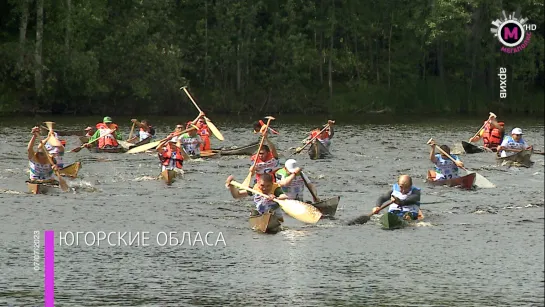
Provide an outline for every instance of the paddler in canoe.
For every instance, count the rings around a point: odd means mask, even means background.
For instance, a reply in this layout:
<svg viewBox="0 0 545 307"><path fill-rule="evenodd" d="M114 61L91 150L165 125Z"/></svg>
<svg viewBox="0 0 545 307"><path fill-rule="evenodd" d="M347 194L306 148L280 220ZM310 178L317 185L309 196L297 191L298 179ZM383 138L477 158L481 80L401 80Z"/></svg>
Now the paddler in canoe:
<svg viewBox="0 0 545 307"><path fill-rule="evenodd" d="M59 183L53 178L54 172L59 168L55 165L51 165L47 157L45 152L39 148L37 152L34 149L34 144L40 132L40 127L33 127L31 131L32 136L28 144L27 149L29 164L30 171L29 182L50 182L54 184Z"/></svg>
<svg viewBox="0 0 545 307"><path fill-rule="evenodd" d="M377 214L384 202L389 201L390 204L388 209L388 213L393 214L404 220L415 220L419 219L420 211L420 204L421 190L413 185L412 178L408 175L399 175L398 182L393 185L392 189L382 195L377 199L375 208L373 208L373 214Z"/></svg>
<svg viewBox="0 0 545 307"><path fill-rule="evenodd" d="M322 128L317 128L311 131L309 136L304 142L306 143L310 140L315 139L311 144L309 151L309 155L311 159L320 159L325 157L329 152L331 144L331 140L334 135L334 130L333 126L336 121L328 120L328 124ZM315 141L318 139L319 143Z"/></svg>
<svg viewBox="0 0 545 307"><path fill-rule="evenodd" d="M210 138L211 132L205 121L204 116L205 118L205 114L204 112L200 112L196 119L192 121L191 124L196 126L198 128L197 133L200 137L202 141L201 145L200 146L200 151L207 151L211 150L211 145Z"/></svg>
<svg viewBox="0 0 545 307"><path fill-rule="evenodd" d="M469 139L470 143L476 142L481 139L483 140L483 146L489 149L494 152L497 152L497 147L501 144L505 134L504 126L505 126L504 122L498 122L494 113L490 113L489 119L485 121L482 127L477 134L473 137Z"/></svg>
<svg viewBox="0 0 545 307"><path fill-rule="evenodd" d="M88 142L84 146L87 148L91 147L93 142L98 139L98 151L110 151L118 149L121 149L120 145L117 141L122 140L122 136L118 129L118 125L112 122L111 117L107 116L103 118L103 122L96 124L96 132L90 137Z"/></svg>
<svg viewBox="0 0 545 307"><path fill-rule="evenodd" d="M63 159L65 151L65 145L66 143L63 139L62 141L58 139L58 135L54 130L52 134L49 139L54 138L54 140L49 141L45 144L45 148L48 152L49 154L54 160L58 168L61 169L64 167L64 163ZM51 127L53 128L55 123L51 123Z"/></svg>
<svg viewBox="0 0 545 307"><path fill-rule="evenodd" d="M254 183L256 183L263 174L268 173L274 174L280 167L279 157L275 145L268 139L267 134L263 134L263 138L265 142L266 140L268 145L262 145L261 149L258 153L253 155L250 159L253 164L250 168L250 173L255 174L256 177ZM273 180L274 182L274 175Z"/></svg>
<svg viewBox="0 0 545 307"><path fill-rule="evenodd" d="M143 120L139 122L137 119L131 119L131 122L139 129L138 132L138 136L137 134L138 139L137 143L144 141L144 140L149 138L153 138L155 134L155 130L151 125L148 120ZM129 142L132 140L128 140Z"/></svg>
<svg viewBox="0 0 545 307"><path fill-rule="evenodd" d="M261 135L262 133L263 135L267 120L266 118L264 122L263 119L261 119L255 123L254 122L253 129L254 134L260 133ZM275 130L269 126L268 129L268 133L273 133L271 134L279 135L279 132Z"/></svg>
<svg viewBox="0 0 545 307"><path fill-rule="evenodd" d="M430 161L435 164L434 174L430 173L431 175L435 175L433 180L436 181L454 179L459 177L459 167L464 167L464 165L457 155L451 154L450 146L444 145L439 146L443 152L450 155L455 161L454 163L447 155L441 153L435 154L436 145L432 138L430 141Z"/></svg>
<svg viewBox="0 0 545 307"><path fill-rule="evenodd" d="M301 168L297 166L297 161L293 159L288 159L285 163L284 167L275 172L276 182L281 186L283 191L288 197L288 199L293 199L301 201L304 201L304 197L305 183L303 177L307 181L309 189L311 189L314 195L318 194L314 186L305 174L301 172ZM318 199L314 199L314 203L320 200Z"/></svg>
<svg viewBox="0 0 545 307"><path fill-rule="evenodd" d="M181 150L181 140L173 134L171 134L167 137L170 138L159 144L157 148L158 154L159 159L161 164L161 174L159 178L165 180L168 186L170 185L177 174L183 174L183 163L184 159Z"/></svg>
<svg viewBox="0 0 545 307"><path fill-rule="evenodd" d="M260 195L256 195L246 190L239 190L230 184L232 180L234 180L233 176L229 176L226 181L226 186L230 191L233 198L238 199L247 196L253 196L255 207L252 211L251 216L261 215L270 211L272 211L281 223L284 222L282 209L279 206L273 199L278 198L276 199L283 200L288 199L288 197L283 191L279 184L273 182L273 175L266 173L261 175L257 183L253 187L253 189L269 196L265 197Z"/></svg>
<svg viewBox="0 0 545 307"><path fill-rule="evenodd" d="M193 124L192 120L186 123L186 129L194 128L183 134L179 137L181 141L183 148L188 155L193 158L200 158L200 149L203 142L202 138L197 134L198 128Z"/></svg>
<svg viewBox="0 0 545 307"><path fill-rule="evenodd" d="M518 128L514 128L511 132L511 136L506 137L498 148L498 156L497 161L501 163L502 166L518 166L531 167L534 163L531 159L533 151L533 146L529 146L523 138L522 136L523 134L522 129Z"/></svg>

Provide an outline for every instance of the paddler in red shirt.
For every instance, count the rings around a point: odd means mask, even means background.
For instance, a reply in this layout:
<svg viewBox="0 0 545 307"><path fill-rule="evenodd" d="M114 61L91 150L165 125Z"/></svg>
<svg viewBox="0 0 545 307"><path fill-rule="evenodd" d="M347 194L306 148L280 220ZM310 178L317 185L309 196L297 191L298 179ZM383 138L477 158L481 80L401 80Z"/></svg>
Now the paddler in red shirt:
<svg viewBox="0 0 545 307"><path fill-rule="evenodd" d="M254 183L258 181L261 175L265 173L270 173L273 177L274 181L274 172L280 169L280 165L277 151L273 143L268 139L267 135L265 135L264 138L268 145L262 145L261 149L259 153L255 154L251 157L252 165L250 168L250 172L256 176ZM254 167L253 163L256 159L258 160Z"/></svg>

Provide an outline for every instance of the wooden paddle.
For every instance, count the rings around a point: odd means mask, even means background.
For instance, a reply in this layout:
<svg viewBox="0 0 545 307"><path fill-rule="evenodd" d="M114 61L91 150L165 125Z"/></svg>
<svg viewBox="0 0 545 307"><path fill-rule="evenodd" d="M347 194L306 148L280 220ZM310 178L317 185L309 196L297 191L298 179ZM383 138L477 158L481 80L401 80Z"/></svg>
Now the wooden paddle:
<svg viewBox="0 0 545 307"><path fill-rule="evenodd" d="M483 176L476 172L473 172L476 174L475 185L482 188L495 188L496 186L491 182ZM449 155L449 154L444 151L436 144L436 148L443 154L453 161L455 163L456 160ZM466 171L467 174L474 173L464 168L466 167L459 167ZM431 146L432 144L433 138L429 138L431 139L426 143Z"/></svg>
<svg viewBox="0 0 545 307"><path fill-rule="evenodd" d="M59 147L63 146L61 142L56 138L54 134L53 129L54 122L44 122L46 125L49 131L50 138L48 138L48 141L50 145L55 147Z"/></svg>
<svg viewBox="0 0 545 307"><path fill-rule="evenodd" d="M92 141L85 144L83 144L80 146L71 150L70 152L76 152L76 153L80 151L84 148L86 144L91 144L105 137L110 134L114 133L116 130L115 128L108 133L106 133L98 138Z"/></svg>
<svg viewBox="0 0 545 307"><path fill-rule="evenodd" d="M314 203L319 202L320 200L317 196L309 186L309 184L305 178L305 176L302 170L301 169L300 173L304 183L307 188L311 194L313 198Z"/></svg>
<svg viewBox="0 0 545 307"><path fill-rule="evenodd" d="M314 224L320 220L322 213L312 205L300 201L294 200L282 200L275 198L274 201L278 203L281 207L287 214L300 221L305 223ZM245 190L264 197L269 197L265 194L245 186L235 181L231 181L230 184L240 189L244 189Z"/></svg>
<svg viewBox="0 0 545 307"><path fill-rule="evenodd" d="M379 208L375 213L374 211L367 215L362 215L356 218L349 222L348 221L348 225L364 224L370 220L371 216L372 216L378 213L382 210L390 205L395 202L393 200L389 200L381 206Z"/></svg>
<svg viewBox="0 0 545 307"><path fill-rule="evenodd" d="M129 136L128 137L127 142L129 142L131 140L132 136L136 123L137 122L133 122L130 132Z"/></svg>
<svg viewBox="0 0 545 307"><path fill-rule="evenodd" d="M471 139L472 139L478 135L479 135L482 129L484 129L485 126L490 123L490 117L497 117L494 113L490 112L489 113L489 118L481 127L474 136L470 138L468 142L471 143Z"/></svg>
<svg viewBox="0 0 545 307"><path fill-rule="evenodd" d="M304 146L296 148L296 149L295 153L292 153L292 155L294 154L298 154L305 148L321 135L325 130L329 128L329 122L318 134L304 144ZM331 122L335 123L335 121L333 121Z"/></svg>
<svg viewBox="0 0 545 307"><path fill-rule="evenodd" d="M58 178L59 185L62 191L66 192L69 191L69 188L65 180L62 178L58 169L57 170L56 168L55 173ZM51 165L51 166L55 166L55 164L45 148L45 144L47 140L47 139L43 141L42 140L39 144L39 147L44 153L48 160Z"/></svg>
<svg viewBox="0 0 545 307"><path fill-rule="evenodd" d="M163 139L136 147L131 149L126 152L127 154L132 153L138 153L146 151L153 148L157 148L160 144L166 141L175 136L177 136L187 132L195 128L191 127L193 128L190 128L175 134L167 137Z"/></svg>
<svg viewBox="0 0 545 307"><path fill-rule="evenodd" d="M205 116L204 117L204 118L207 124L211 131L216 137L217 138L222 141L225 139L217 128L210 120L210 119ZM199 107L190 94L187 89L186 86L184 86L179 89L183 89L186 94L190 99L194 105L200 113L204 113Z"/></svg>
<svg viewBox="0 0 545 307"><path fill-rule="evenodd" d="M259 158L259 153L262 147L265 137L267 133L268 129L265 129L262 135L262 136L258 149L256 157L252 166L253 169L256 165ZM249 187L251 179L252 179L252 171L249 171L249 172L243 183L244 186ZM271 116L267 116L267 122L265 126L266 127L268 128L270 121L275 119L275 118Z"/></svg>

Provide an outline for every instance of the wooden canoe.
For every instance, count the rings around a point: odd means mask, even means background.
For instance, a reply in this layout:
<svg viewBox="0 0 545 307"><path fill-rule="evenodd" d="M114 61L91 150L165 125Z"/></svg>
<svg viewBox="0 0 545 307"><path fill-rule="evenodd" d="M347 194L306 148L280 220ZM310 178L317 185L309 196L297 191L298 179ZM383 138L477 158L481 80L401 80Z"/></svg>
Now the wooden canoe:
<svg viewBox="0 0 545 307"><path fill-rule="evenodd" d="M503 166L508 166L525 167L530 168L534 163L531 159L532 154L532 150L524 150L508 157L496 157L497 162Z"/></svg>
<svg viewBox="0 0 545 307"><path fill-rule="evenodd" d="M428 170L427 175L427 182L433 185L446 185L452 187L456 186L460 186L461 188L469 190L473 189L475 183L476 177L476 173L471 173L464 176L459 177L452 179L448 179L435 181L434 179L436 176L436 172L432 170Z"/></svg>
<svg viewBox="0 0 545 307"><path fill-rule="evenodd" d="M320 201L316 203L312 203L312 205L318 209L322 214L322 219L325 218L331 218L335 216L337 210L338 204L340 200L340 195L335 197L323 200Z"/></svg>
<svg viewBox="0 0 545 307"><path fill-rule="evenodd" d="M132 145L128 148L129 150L145 144L149 144L151 142L152 138L153 137L149 137L141 141L138 141L139 138L138 138L132 142L130 140L127 142L132 143L135 145Z"/></svg>
<svg viewBox="0 0 545 307"><path fill-rule="evenodd" d="M172 170L164 170L163 172L162 170L160 177L164 180L167 185L171 185L172 183L176 177L176 171Z"/></svg>
<svg viewBox="0 0 545 307"><path fill-rule="evenodd" d="M221 155L220 152L214 152L211 150L207 150L205 151L201 151L199 156L194 156L190 155L191 158L211 158L218 157Z"/></svg>
<svg viewBox="0 0 545 307"><path fill-rule="evenodd" d="M252 155L256 153L259 147L259 142L255 142L248 145L239 147L230 148L212 149L212 152L216 152L221 153L219 154L223 156L230 155Z"/></svg>
<svg viewBox="0 0 545 307"><path fill-rule="evenodd" d="M314 160L319 159L323 159L327 157L330 154L328 149L320 142L318 141L314 141L310 146L308 152L310 159Z"/></svg>
<svg viewBox="0 0 545 307"><path fill-rule="evenodd" d="M496 148L487 148L483 146L478 146L468 142L464 141L462 141L462 146L465 152L465 153L470 154L485 152L496 152Z"/></svg>
<svg viewBox="0 0 545 307"><path fill-rule="evenodd" d="M61 176L65 176L73 178L76 178L80 168L81 168L81 162L75 162L59 170L59 172Z"/></svg>
<svg viewBox="0 0 545 307"><path fill-rule="evenodd" d="M33 194L45 194L52 191L59 189L59 185L58 181L54 180L29 180L27 181L26 181L28 189L29 192Z"/></svg>
<svg viewBox="0 0 545 307"><path fill-rule="evenodd" d="M379 221L382 228L386 230L391 230L403 228L411 223L422 220L424 216L423 215L421 210L419 210L418 218L416 221L412 220L406 220L393 213L389 212L385 213L380 217Z"/></svg>
<svg viewBox="0 0 545 307"><path fill-rule="evenodd" d="M269 212L259 215L251 215L249 218L249 223L251 228L256 231L264 233L276 233L281 231L281 223L278 218L273 212L269 211Z"/></svg>

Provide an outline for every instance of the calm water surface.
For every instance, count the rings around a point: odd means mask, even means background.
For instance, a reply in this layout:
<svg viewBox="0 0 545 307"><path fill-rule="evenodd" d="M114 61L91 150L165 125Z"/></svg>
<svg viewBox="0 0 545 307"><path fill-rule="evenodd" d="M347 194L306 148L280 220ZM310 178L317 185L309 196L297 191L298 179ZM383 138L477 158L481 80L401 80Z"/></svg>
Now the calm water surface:
<svg viewBox="0 0 545 307"><path fill-rule="evenodd" d="M249 230L247 219L252 200L234 200L224 186L225 178L231 174L242 183L249 167L249 157L235 156L185 162L185 176L169 187L154 178L159 174L158 157L150 154L93 154L86 150L65 155L66 162L83 161L78 180L69 180L72 192L47 195L28 195L24 182L27 178L26 146L31 126L46 119L22 118L3 121L0 127L0 203L0 306L43 306L43 270L33 270L33 231L52 229L58 232L150 232L149 246L59 246L58 235L55 256L55 306L544 306L544 156L535 155L533 168L507 168L496 165L494 157L488 154L462 155L466 167L478 172L496 184L498 188L464 191L454 188L428 186L424 181L427 169L432 167L426 142L432 136L441 144L453 145L471 137L480 126L481 120L396 121L393 125L377 119L363 124L338 122L330 160L311 161L304 152L296 158L317 186L319 197L341 195L341 200L336 220L323 220L313 227L286 217L287 230L275 235L258 234ZM422 191L424 221L413 227L392 231L381 230L375 218L363 226L343 226L348 219L370 212L379 193L386 191L400 173L409 173ZM154 236L161 231L193 234L212 232L212 244L221 232L227 246L158 246ZM315 124L326 120L316 118L304 124L277 123L281 135L272 138L285 158ZM225 136L224 143L212 138L213 147L243 145L257 138L250 130L250 119L216 123ZM528 142L543 151L544 135L543 121L507 121L509 129L520 125ZM95 124L100 118L61 119L55 119L61 129L76 129ZM175 125L174 119L154 119L159 137L166 135ZM80 145L76 136L65 137L69 149ZM128 135L131 125L125 124L124 135Z"/></svg>

